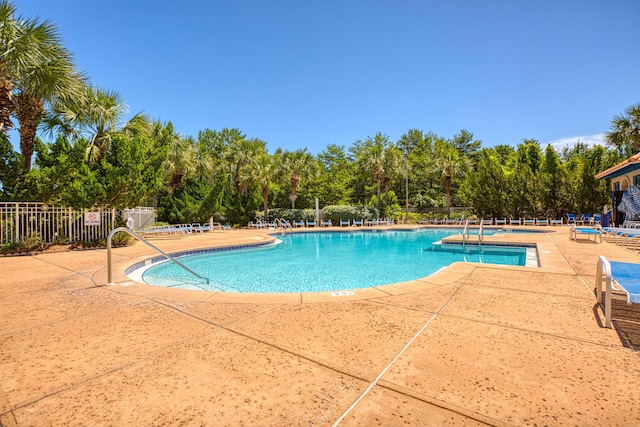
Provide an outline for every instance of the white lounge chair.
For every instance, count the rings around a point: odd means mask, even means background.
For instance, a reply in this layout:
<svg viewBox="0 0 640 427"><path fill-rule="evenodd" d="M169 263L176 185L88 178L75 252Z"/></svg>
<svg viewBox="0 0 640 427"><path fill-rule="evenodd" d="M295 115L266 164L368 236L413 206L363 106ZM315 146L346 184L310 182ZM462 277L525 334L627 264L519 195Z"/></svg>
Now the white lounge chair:
<svg viewBox="0 0 640 427"><path fill-rule="evenodd" d="M640 303L640 264L621 262L610 262L604 256L600 256L597 263L596 274L596 291L597 300L601 306L604 305L605 319L605 327L612 328L611 301L616 298L613 293L613 285L616 284L618 289L626 294L627 303ZM605 281L605 287L603 293L603 281Z"/></svg>

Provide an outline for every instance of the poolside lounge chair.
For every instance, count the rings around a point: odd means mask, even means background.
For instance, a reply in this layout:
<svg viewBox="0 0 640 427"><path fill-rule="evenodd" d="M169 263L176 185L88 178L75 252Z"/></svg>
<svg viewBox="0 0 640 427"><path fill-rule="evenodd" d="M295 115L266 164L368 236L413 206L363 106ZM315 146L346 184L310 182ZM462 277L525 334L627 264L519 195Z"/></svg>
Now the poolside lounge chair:
<svg viewBox="0 0 640 427"><path fill-rule="evenodd" d="M315 220L313 221L307 221L307 227L314 227L316 226L316 222Z"/></svg>
<svg viewBox="0 0 640 427"><path fill-rule="evenodd" d="M534 219L525 218L523 221L523 225L528 226L535 226L536 224L536 220Z"/></svg>
<svg viewBox="0 0 640 427"><path fill-rule="evenodd" d="M547 218L538 218L536 221L538 226L548 226L549 224L549 219Z"/></svg>
<svg viewBox="0 0 640 427"><path fill-rule="evenodd" d="M563 225L563 220L561 219L554 219L556 218L552 219L551 220L550 222L552 226L559 225Z"/></svg>
<svg viewBox="0 0 640 427"><path fill-rule="evenodd" d="M515 218L510 219L510 225L521 225L521 221L520 218Z"/></svg>
<svg viewBox="0 0 640 427"><path fill-rule="evenodd" d="M586 224L591 224L593 223L593 219L591 215L589 214L583 214L581 220L584 226Z"/></svg>
<svg viewBox="0 0 640 427"><path fill-rule="evenodd" d="M350 220L346 219L348 220L342 220L341 218L340 223L341 228L343 226L349 226L350 224Z"/></svg>
<svg viewBox="0 0 640 427"><path fill-rule="evenodd" d="M640 229L634 228L616 228L606 227L601 229L604 234L606 240L609 242L632 249L636 249L640 248Z"/></svg>
<svg viewBox="0 0 640 427"><path fill-rule="evenodd" d="M294 221L294 227L305 227L305 222L303 221Z"/></svg>
<svg viewBox="0 0 640 427"><path fill-rule="evenodd" d="M320 225L323 227L328 227L332 226L332 224L331 220L327 220L329 221L321 221Z"/></svg>
<svg viewBox="0 0 640 427"><path fill-rule="evenodd" d="M583 226L584 224L584 222L576 218L575 214L568 213L570 214L567 214L567 225L576 224L579 222L581 222Z"/></svg>
<svg viewBox="0 0 640 427"><path fill-rule="evenodd" d="M181 230L168 226L152 226L154 227L149 227L142 230L138 230L137 233L141 235L145 236L145 238L181 238L187 235Z"/></svg>
<svg viewBox="0 0 640 427"><path fill-rule="evenodd" d="M363 220L353 220L352 222L352 226L356 226L355 227L359 226L363 226Z"/></svg>
<svg viewBox="0 0 640 427"><path fill-rule="evenodd" d="M600 224L601 222L601 214L599 213L595 213L597 214L594 214L591 220L590 224L593 225Z"/></svg>
<svg viewBox="0 0 640 427"><path fill-rule="evenodd" d="M483 226L487 226L488 224L488 226L492 225L492 219L482 219L481 222Z"/></svg>
<svg viewBox="0 0 640 427"><path fill-rule="evenodd" d="M613 284L615 283L618 289L626 294L626 299L627 303L640 303L640 264L621 262L610 262L604 256L600 256L597 263L596 274L596 278L597 300L601 306L604 305L605 319L605 327L612 328L611 315L611 300L621 298L613 294ZM604 292L602 286L602 281L606 281Z"/></svg>
<svg viewBox="0 0 640 427"><path fill-rule="evenodd" d="M577 239L577 235L580 234L586 235L590 241L590 236L594 236L594 244L599 236L601 244L602 240L602 232L598 229L583 227L578 227L574 224L572 224L570 234L570 239L576 241Z"/></svg>
<svg viewBox="0 0 640 427"><path fill-rule="evenodd" d="M230 225L222 225L222 224L218 222L214 222L210 224L212 225L207 225L203 226L204 231L213 231L216 229L221 230L225 230L230 229Z"/></svg>
<svg viewBox="0 0 640 427"><path fill-rule="evenodd" d="M507 219L506 221L506 218L499 219L501 218L496 218L495 220L495 224L498 225L506 225Z"/></svg>

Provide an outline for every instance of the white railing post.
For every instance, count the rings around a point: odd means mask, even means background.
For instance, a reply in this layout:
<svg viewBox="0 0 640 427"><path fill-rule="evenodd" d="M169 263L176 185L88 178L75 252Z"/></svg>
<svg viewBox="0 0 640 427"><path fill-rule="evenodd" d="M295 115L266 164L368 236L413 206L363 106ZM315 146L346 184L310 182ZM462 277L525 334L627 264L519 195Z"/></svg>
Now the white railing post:
<svg viewBox="0 0 640 427"><path fill-rule="evenodd" d="M20 230L19 225L20 221L19 220L20 208L19 203L15 203L15 234L14 241L17 242L20 240Z"/></svg>

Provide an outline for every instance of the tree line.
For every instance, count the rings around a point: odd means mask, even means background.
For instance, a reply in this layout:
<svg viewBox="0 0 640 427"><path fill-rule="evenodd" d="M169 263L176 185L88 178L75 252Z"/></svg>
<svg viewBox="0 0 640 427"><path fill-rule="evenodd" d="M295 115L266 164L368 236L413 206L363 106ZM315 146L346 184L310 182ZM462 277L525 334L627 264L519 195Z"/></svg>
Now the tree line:
<svg viewBox="0 0 640 427"><path fill-rule="evenodd" d="M127 120L124 99L118 92L93 85L76 66L70 52L64 47L56 27L47 21L18 16L15 4L0 0L0 201L36 201L79 208L98 206L116 207L157 206L160 219L169 223L204 222L212 216L232 224L242 224L268 214L268 209L288 207L292 209L313 208L316 197L322 205L374 206L380 217L403 217L407 207L421 215L439 211L448 215L452 206L469 206L479 217L560 217L569 212L597 212L609 201L607 183L595 180L592 176L640 150L640 104L634 105L612 120L611 131L607 134L608 148L578 143L559 152L532 139L523 139L515 147L504 145L485 147L466 129L448 138L413 128L394 141L381 132L346 145L329 144L316 155L305 149L268 151L265 141L245 135L240 129L201 130L195 138L182 135L168 122L153 120L140 112ZM14 150L9 137L11 128L19 129L20 152Z"/></svg>

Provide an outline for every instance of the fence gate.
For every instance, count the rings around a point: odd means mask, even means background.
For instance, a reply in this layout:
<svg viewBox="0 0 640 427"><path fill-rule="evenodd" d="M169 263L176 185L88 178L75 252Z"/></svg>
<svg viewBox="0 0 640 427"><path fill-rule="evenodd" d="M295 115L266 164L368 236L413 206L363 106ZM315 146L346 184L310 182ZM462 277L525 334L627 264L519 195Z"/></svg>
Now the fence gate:
<svg viewBox="0 0 640 427"><path fill-rule="evenodd" d="M138 207L131 209L123 209L122 216L126 224L129 218L131 218L133 222L131 228L137 230L142 230L151 227L155 225L156 215L156 209L151 207Z"/></svg>
<svg viewBox="0 0 640 427"><path fill-rule="evenodd" d="M45 243L64 242L91 241L106 238L115 225L116 213L115 209L108 209L96 208L81 210L63 207L54 207L43 203L19 202L0 202L0 244L17 243L32 238L39 239Z"/></svg>

